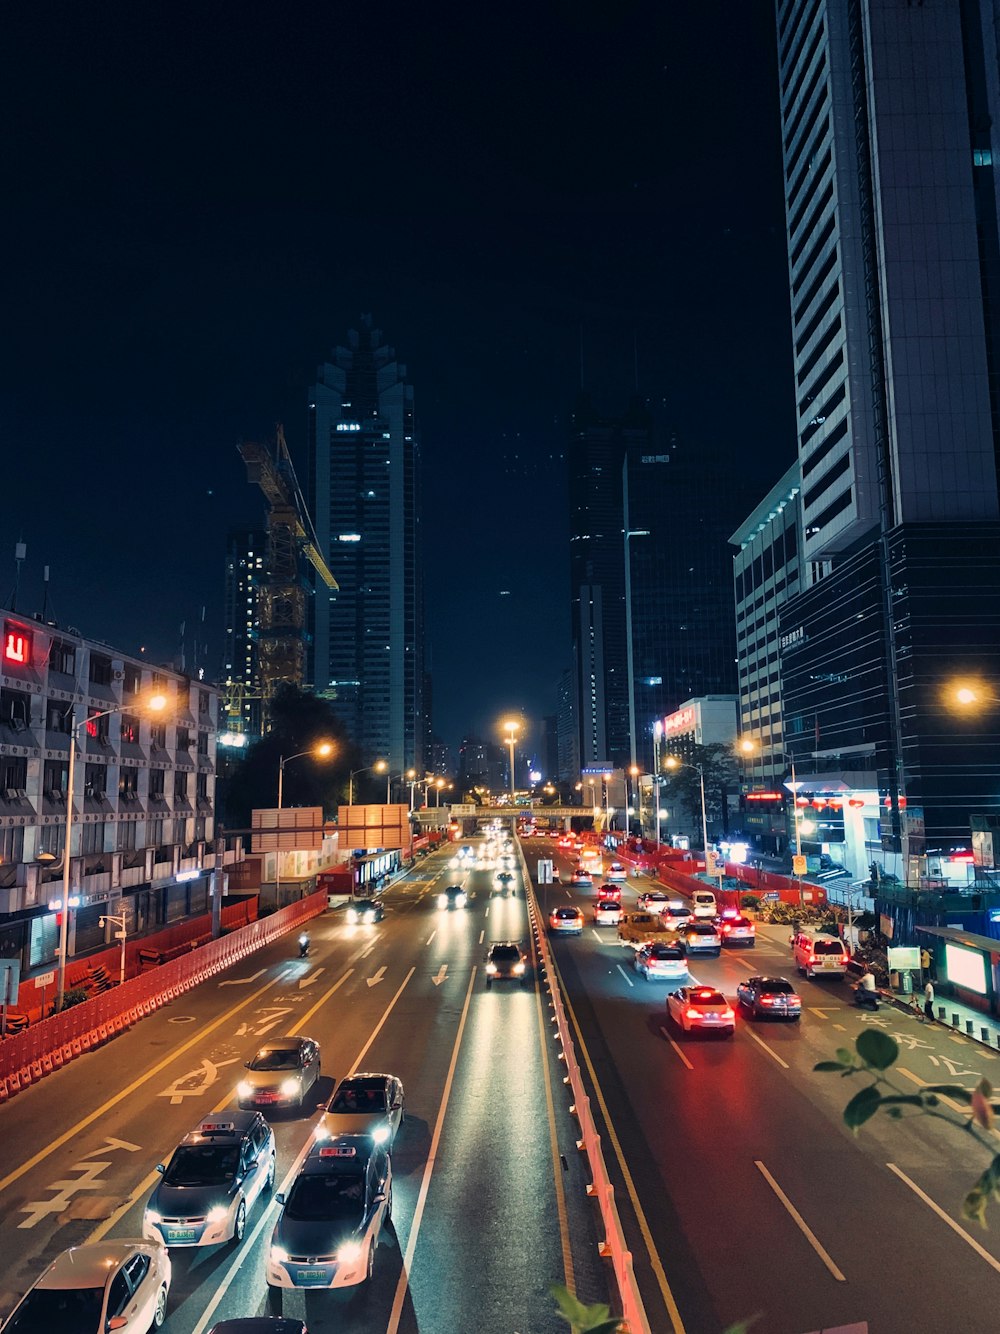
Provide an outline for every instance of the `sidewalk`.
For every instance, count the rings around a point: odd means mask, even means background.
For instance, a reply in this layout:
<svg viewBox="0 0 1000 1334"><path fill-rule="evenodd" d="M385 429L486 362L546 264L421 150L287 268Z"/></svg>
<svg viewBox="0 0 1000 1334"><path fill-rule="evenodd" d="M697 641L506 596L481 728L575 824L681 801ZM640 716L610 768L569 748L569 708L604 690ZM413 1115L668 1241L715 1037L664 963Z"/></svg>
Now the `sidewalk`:
<svg viewBox="0 0 1000 1334"><path fill-rule="evenodd" d="M934 1006L937 1023L976 1041L1000 1051L1000 1020L990 1014L978 1010L951 998L936 995ZM907 1012L912 1012L914 1000L923 1014L922 992L911 995L905 995L899 992L892 993L892 1002L897 1008Z"/></svg>

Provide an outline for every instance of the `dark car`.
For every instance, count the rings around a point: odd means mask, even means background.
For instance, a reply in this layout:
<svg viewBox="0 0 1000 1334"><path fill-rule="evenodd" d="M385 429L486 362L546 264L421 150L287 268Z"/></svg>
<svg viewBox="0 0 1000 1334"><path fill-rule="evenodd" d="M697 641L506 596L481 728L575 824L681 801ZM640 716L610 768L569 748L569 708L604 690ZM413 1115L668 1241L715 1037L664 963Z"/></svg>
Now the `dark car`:
<svg viewBox="0 0 1000 1334"><path fill-rule="evenodd" d="M737 985L737 1001L755 1017L769 1016L797 1020L801 1017L801 1000L790 982L780 977L766 977L757 975L749 977Z"/></svg>
<svg viewBox="0 0 1000 1334"><path fill-rule="evenodd" d="M466 892L462 885L450 885L438 895L437 906L439 910L448 910L465 908L468 900Z"/></svg>
<svg viewBox="0 0 1000 1334"><path fill-rule="evenodd" d="M516 877L513 871L506 870L501 870L496 873L495 878L495 885L497 890L504 896L509 892L516 896Z"/></svg>
<svg viewBox="0 0 1000 1334"><path fill-rule="evenodd" d="M264 1042L252 1058L244 1064L246 1073L236 1089L240 1107L245 1109L263 1106L301 1108L306 1095L321 1077L321 1063L319 1043L301 1034L269 1039Z"/></svg>
<svg viewBox="0 0 1000 1334"><path fill-rule="evenodd" d="M499 941L493 943L487 953L485 966L487 987L491 986L494 980L517 980L523 985L526 979L528 958L519 944L513 941Z"/></svg>
<svg viewBox="0 0 1000 1334"><path fill-rule="evenodd" d="M371 898L357 898L348 905L346 915L347 922L354 924L359 923L370 924L382 921L385 915L383 904L378 900Z"/></svg>

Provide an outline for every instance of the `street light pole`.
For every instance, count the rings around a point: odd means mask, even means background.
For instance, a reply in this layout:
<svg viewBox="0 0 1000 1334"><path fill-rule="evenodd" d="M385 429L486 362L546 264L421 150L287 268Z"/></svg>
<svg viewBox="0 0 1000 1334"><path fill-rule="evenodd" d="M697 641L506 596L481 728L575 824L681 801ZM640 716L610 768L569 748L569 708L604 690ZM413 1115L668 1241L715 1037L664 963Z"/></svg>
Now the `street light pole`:
<svg viewBox="0 0 1000 1334"><path fill-rule="evenodd" d="M99 925L103 927L106 921L113 922L118 929L114 933L115 937L121 941L120 960L120 984L125 983L126 963L126 912L124 906L119 914L106 914L99 918Z"/></svg>
<svg viewBox="0 0 1000 1334"><path fill-rule="evenodd" d="M281 813L283 806L283 781L284 769L286 764L305 755L313 755L319 758L327 758L332 754L333 748L332 743L324 742L316 746L307 749L287 757L279 757L278 796L276 832L276 878L275 882L276 894L276 903L280 898L281 848L280 844L281 832Z"/></svg>

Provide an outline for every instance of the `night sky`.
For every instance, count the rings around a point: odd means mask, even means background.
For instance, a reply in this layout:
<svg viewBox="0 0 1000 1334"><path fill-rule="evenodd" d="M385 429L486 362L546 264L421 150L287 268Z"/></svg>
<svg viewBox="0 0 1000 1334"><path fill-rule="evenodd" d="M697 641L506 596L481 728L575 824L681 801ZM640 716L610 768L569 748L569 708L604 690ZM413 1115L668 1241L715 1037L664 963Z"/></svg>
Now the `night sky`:
<svg viewBox="0 0 1000 1334"><path fill-rule="evenodd" d="M182 620L188 624L187 667L194 665L193 629L204 605L207 676L221 663L223 554L226 528L262 517L260 494L246 483L236 441L267 437L281 419L304 483L305 394L316 365L368 311L410 371L424 455L428 617L437 732L451 743L516 708L530 720L555 709L555 681L567 662L569 624L563 439L582 373L603 410L621 412L637 378L683 438L729 445L751 509L795 456L772 6L763 0L618 0L602 5L516 2L504 5L27 5L8 11L0 60L5 311L0 400L6 498L0 525L0 603L14 587L14 542L28 542L18 610L39 609L43 564L51 566L49 616L159 662L177 657Z"/></svg>

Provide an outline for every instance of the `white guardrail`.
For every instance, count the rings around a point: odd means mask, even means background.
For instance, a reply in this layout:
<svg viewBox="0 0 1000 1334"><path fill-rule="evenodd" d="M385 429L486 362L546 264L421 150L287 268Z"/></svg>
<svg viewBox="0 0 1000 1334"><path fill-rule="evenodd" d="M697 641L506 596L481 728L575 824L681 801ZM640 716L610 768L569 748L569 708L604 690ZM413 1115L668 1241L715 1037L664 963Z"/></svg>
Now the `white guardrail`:
<svg viewBox="0 0 1000 1334"><path fill-rule="evenodd" d="M569 1085L572 1096L571 1112L578 1122L580 1134L576 1147L587 1155L591 1178L586 1194L598 1202L605 1237L599 1246L601 1256L611 1261L620 1301L624 1326L629 1334L652 1334L633 1270L632 1255L627 1245L597 1130L584 1084L552 959L544 922L540 913L523 852L521 858L527 906L536 949L544 972L544 983L549 993L556 1038L562 1048L558 1058L565 1062L566 1074L563 1082Z"/></svg>

